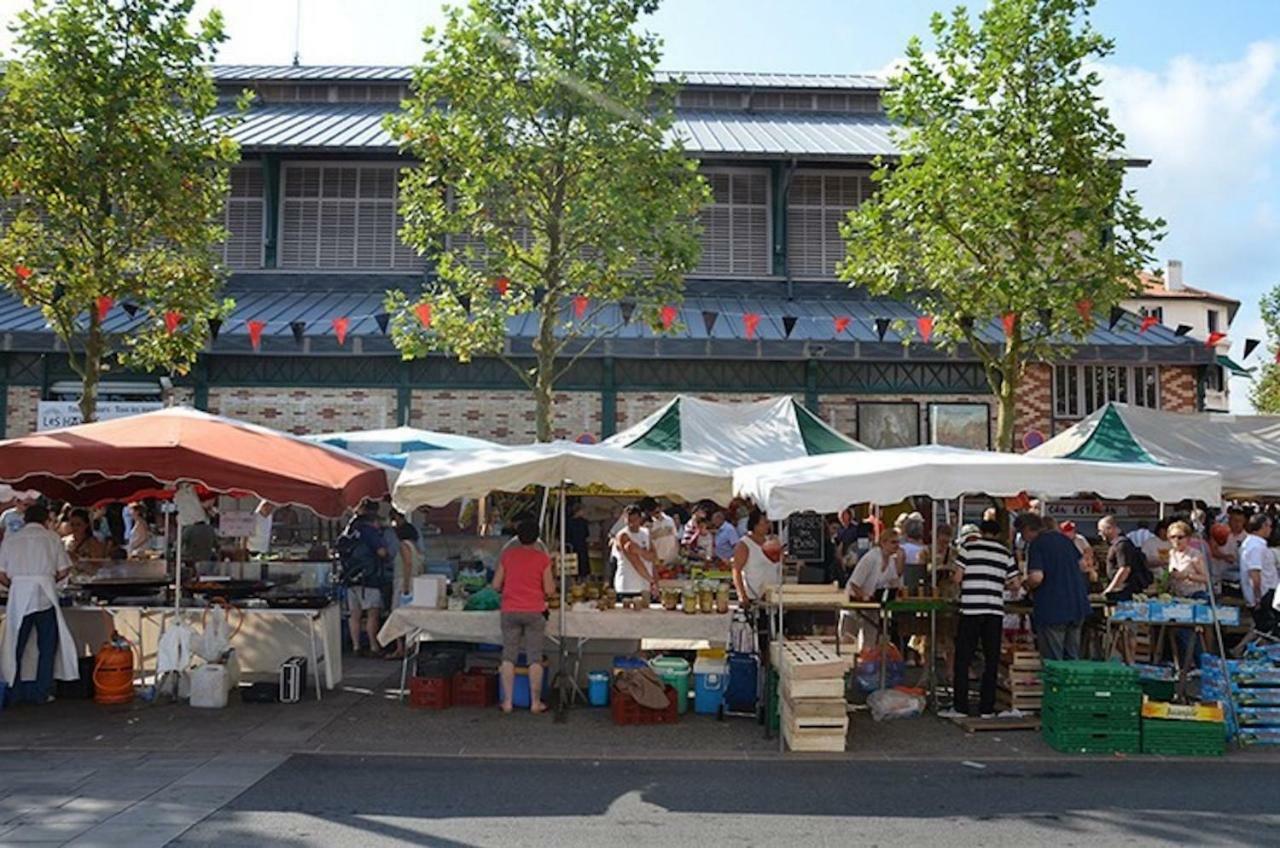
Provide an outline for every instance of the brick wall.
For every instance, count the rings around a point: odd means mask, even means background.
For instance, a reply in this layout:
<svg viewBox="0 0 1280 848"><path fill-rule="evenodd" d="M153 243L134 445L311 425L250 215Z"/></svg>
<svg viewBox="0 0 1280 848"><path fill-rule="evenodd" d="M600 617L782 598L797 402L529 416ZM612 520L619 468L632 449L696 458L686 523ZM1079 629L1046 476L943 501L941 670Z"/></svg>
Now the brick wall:
<svg viewBox="0 0 1280 848"><path fill-rule="evenodd" d="M37 405L40 398L40 391L38 387L11 386L7 388L5 427L5 438L11 438L27 435L35 431L37 424Z"/></svg>
<svg viewBox="0 0 1280 848"><path fill-rule="evenodd" d="M261 388L209 387L208 408L210 412L296 434L384 428L396 426L397 395L393 389Z"/></svg>
<svg viewBox="0 0 1280 848"><path fill-rule="evenodd" d="M1161 408L1167 411L1190 413L1197 412L1197 373L1195 367L1183 366L1162 366L1160 370L1160 396Z"/></svg>
<svg viewBox="0 0 1280 848"><path fill-rule="evenodd" d="M531 392L524 390L413 390L411 398L409 424L415 427L488 439L505 444L524 444L534 441L536 434L535 402ZM597 392L559 392L554 396L553 417L553 431L556 438L574 440L585 434L601 438L601 395Z"/></svg>
<svg viewBox="0 0 1280 848"><path fill-rule="evenodd" d="M1025 450L1024 439L1031 430L1038 431L1046 440L1054 435L1052 427L1052 366L1036 363L1027 366L1018 388L1016 400L1017 413L1014 425L1014 449L1019 452Z"/></svg>

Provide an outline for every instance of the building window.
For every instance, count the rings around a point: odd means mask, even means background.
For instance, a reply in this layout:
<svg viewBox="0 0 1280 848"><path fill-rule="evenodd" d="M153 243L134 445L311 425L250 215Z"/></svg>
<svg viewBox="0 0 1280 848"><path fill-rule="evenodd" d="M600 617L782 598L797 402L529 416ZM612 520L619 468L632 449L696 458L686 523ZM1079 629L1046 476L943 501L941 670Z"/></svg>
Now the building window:
<svg viewBox="0 0 1280 848"><path fill-rule="evenodd" d="M1208 332L1211 334L1220 331L1219 318L1219 312L1215 309L1209 309L1207 312L1207 322Z"/></svg>
<svg viewBox="0 0 1280 848"><path fill-rule="evenodd" d="M403 221L398 211L398 179L400 166L394 164L322 165L288 163L283 168L283 193L280 218L280 267L286 268L347 269L413 271L421 270L425 262L415 251L401 242L397 235Z"/></svg>
<svg viewBox="0 0 1280 848"><path fill-rule="evenodd" d="M261 268L263 264L265 207L262 172L258 164L243 164L231 167L229 177L229 192L224 208L222 224L228 235L222 246L222 259L227 268L248 270Z"/></svg>
<svg viewBox="0 0 1280 848"><path fill-rule="evenodd" d="M845 256L845 245L839 230L849 212L869 196L871 183L866 176L850 173L796 173L789 186L787 228L788 260L792 274L797 277L834 278L836 265Z"/></svg>
<svg viewBox="0 0 1280 848"><path fill-rule="evenodd" d="M766 276L771 273L770 200L768 172L750 170L711 170L704 174L712 190L714 200L701 211L699 218L702 229L702 254L696 273L717 276Z"/></svg>
<svg viewBox="0 0 1280 848"><path fill-rule="evenodd" d="M1141 306L1138 313L1143 317L1153 317L1162 324L1164 319L1162 306Z"/></svg>
<svg viewBox="0 0 1280 848"><path fill-rule="evenodd" d="M1206 391L1221 392L1226 390L1227 380L1224 368L1221 366L1210 366L1206 368Z"/></svg>
<svg viewBox="0 0 1280 848"><path fill-rule="evenodd" d="M1054 371L1053 398L1054 417L1064 419L1084 418L1109 402L1125 403L1148 408L1159 408L1159 369L1155 366L1077 365L1057 365Z"/></svg>

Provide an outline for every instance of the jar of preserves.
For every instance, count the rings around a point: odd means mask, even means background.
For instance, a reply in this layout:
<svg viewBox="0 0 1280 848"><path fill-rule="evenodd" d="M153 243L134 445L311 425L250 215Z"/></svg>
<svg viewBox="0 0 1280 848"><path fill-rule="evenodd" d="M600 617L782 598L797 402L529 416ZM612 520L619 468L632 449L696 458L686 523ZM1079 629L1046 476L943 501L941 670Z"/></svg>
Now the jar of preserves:
<svg viewBox="0 0 1280 848"><path fill-rule="evenodd" d="M716 611L721 614L729 613L730 604L730 588L727 583L721 582L718 586L716 592Z"/></svg>
<svg viewBox="0 0 1280 848"><path fill-rule="evenodd" d="M715 609L716 601L714 592L710 584L704 584L699 587L698 594L698 603L700 612L705 613L712 613Z"/></svg>
<svg viewBox="0 0 1280 848"><path fill-rule="evenodd" d="M688 587L683 590L682 601L683 611L687 614L695 614L699 612L699 599L697 591L692 587Z"/></svg>

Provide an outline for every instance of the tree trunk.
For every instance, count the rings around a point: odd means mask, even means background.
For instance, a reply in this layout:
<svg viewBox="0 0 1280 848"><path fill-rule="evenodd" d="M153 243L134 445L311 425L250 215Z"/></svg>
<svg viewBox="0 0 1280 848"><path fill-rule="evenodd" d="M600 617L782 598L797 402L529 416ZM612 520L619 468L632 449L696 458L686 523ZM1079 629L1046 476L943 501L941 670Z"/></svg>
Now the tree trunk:
<svg viewBox="0 0 1280 848"><path fill-rule="evenodd" d="M1017 413L1016 406L1016 395L1018 379L1016 372L1012 373L1006 372L997 391L997 422L996 451L1013 453L1014 449L1014 427Z"/></svg>
<svg viewBox="0 0 1280 848"><path fill-rule="evenodd" d="M90 308L89 313L89 326L86 336L81 372L82 394L79 404L83 424L95 421L98 395L98 387L102 370L102 358L104 351L104 341L96 308ZM73 340L68 338L67 343L69 348ZM73 358L69 355L69 359L74 362Z"/></svg>
<svg viewBox="0 0 1280 848"><path fill-rule="evenodd" d="M535 404L535 440L541 444L553 440L552 411L554 401L555 355L555 324L558 318L558 299L548 294L541 305L539 320L539 333L534 345L536 360L536 370L533 388Z"/></svg>

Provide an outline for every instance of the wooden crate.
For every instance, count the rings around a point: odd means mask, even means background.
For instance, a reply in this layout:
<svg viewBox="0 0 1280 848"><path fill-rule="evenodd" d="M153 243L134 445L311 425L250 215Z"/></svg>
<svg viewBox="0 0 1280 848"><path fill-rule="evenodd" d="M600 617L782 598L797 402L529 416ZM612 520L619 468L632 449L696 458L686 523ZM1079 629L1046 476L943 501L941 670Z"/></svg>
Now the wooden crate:
<svg viewBox="0 0 1280 848"><path fill-rule="evenodd" d="M783 680L809 680L833 678L842 679L845 673L852 665L853 657L848 655L837 655L833 647L823 643L808 641L790 641L780 648L778 670Z"/></svg>
<svg viewBox="0 0 1280 848"><path fill-rule="evenodd" d="M788 677L781 680L783 698L794 701L814 698L823 699L844 698L845 690L843 677L839 678L826 678L810 680L795 680Z"/></svg>
<svg viewBox="0 0 1280 848"><path fill-rule="evenodd" d="M843 752L846 746L849 723L844 701L824 700L789 702L784 700L781 707L781 729L787 746L794 751L825 752Z"/></svg>
<svg viewBox="0 0 1280 848"><path fill-rule="evenodd" d="M789 750L796 752L828 752L839 753L846 751L847 732L838 730L811 730L797 731L784 724L782 730L784 740Z"/></svg>

